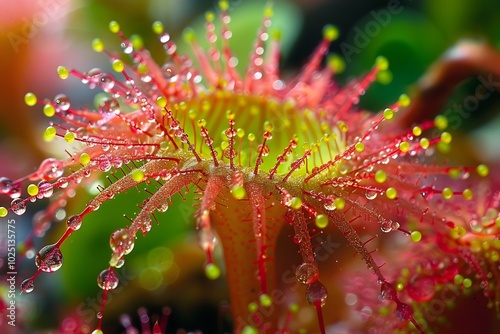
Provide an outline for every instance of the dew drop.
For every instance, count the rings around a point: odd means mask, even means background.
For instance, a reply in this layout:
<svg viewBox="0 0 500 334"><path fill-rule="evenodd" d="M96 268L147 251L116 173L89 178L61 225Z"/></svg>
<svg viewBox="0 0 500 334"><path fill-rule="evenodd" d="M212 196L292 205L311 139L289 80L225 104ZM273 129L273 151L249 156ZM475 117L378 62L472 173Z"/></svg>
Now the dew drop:
<svg viewBox="0 0 500 334"><path fill-rule="evenodd" d="M388 300L397 300L397 293L393 285L385 281L384 280L381 284L381 293L379 296L379 301Z"/></svg>
<svg viewBox="0 0 500 334"><path fill-rule="evenodd" d="M366 191L365 195L367 199L372 200L373 200L377 197L378 193L375 191L369 190L367 191Z"/></svg>
<svg viewBox="0 0 500 334"><path fill-rule="evenodd" d="M214 231L210 229L202 228L198 233L198 242L201 248L205 251L209 250L213 250L218 243L218 238Z"/></svg>
<svg viewBox="0 0 500 334"><path fill-rule="evenodd" d="M50 183L46 181L41 181L38 183L38 187L39 191L37 197L40 198L49 198L53 193L53 185Z"/></svg>
<svg viewBox="0 0 500 334"><path fill-rule="evenodd" d="M53 158L49 158L42 161L42 162L39 167L38 172L42 178L43 180L47 181L60 177L63 173L64 169L64 165L63 162Z"/></svg>
<svg viewBox="0 0 500 334"><path fill-rule="evenodd" d="M97 319L102 319L103 317L103 316L102 312L98 311L96 315Z"/></svg>
<svg viewBox="0 0 500 334"><path fill-rule="evenodd" d="M118 100L114 98L111 97L107 97L100 100L99 105L99 109L98 109L101 114L106 116L111 115L118 115L120 112L120 106Z"/></svg>
<svg viewBox="0 0 500 334"><path fill-rule="evenodd" d="M386 220L384 220L381 224L380 228L382 232L387 233L391 232L392 230L392 223Z"/></svg>
<svg viewBox="0 0 500 334"><path fill-rule="evenodd" d="M17 199L12 200L11 205L11 211L18 215L22 215L26 210L26 205L25 201L19 198L15 198Z"/></svg>
<svg viewBox="0 0 500 334"><path fill-rule="evenodd" d="M58 94L54 99L54 101L56 112L67 111L70 107L70 103L69 99L66 95L62 94Z"/></svg>
<svg viewBox="0 0 500 334"><path fill-rule="evenodd" d="M27 293L31 293L34 289L34 282L32 278L30 278L23 280L20 287L21 287L22 292Z"/></svg>
<svg viewBox="0 0 500 334"><path fill-rule="evenodd" d="M296 277L298 281L304 284L311 284L318 279L319 273L317 266L312 263L309 263L305 262L303 263L297 267L296 272Z"/></svg>
<svg viewBox="0 0 500 334"><path fill-rule="evenodd" d="M314 305L320 304L318 305L323 306L325 305L328 294L326 287L318 280L317 280L307 286L306 291L306 299L309 304Z"/></svg>
<svg viewBox="0 0 500 334"><path fill-rule="evenodd" d="M134 238L129 233L128 229L118 229L111 235L110 240L110 246L113 252L124 255L129 254L133 250L134 246Z"/></svg>
<svg viewBox="0 0 500 334"><path fill-rule="evenodd" d="M81 227L82 223L82 217L79 215L73 215L69 217L68 216L67 223L68 228L69 228L75 231L79 229Z"/></svg>
<svg viewBox="0 0 500 334"><path fill-rule="evenodd" d="M435 291L435 281L431 277L427 276L416 275L411 278L409 283L407 286L408 295L414 300L418 302L425 302L430 300L434 297Z"/></svg>
<svg viewBox="0 0 500 334"><path fill-rule="evenodd" d="M35 258L35 263L37 267L41 270L45 272L53 272L58 270L62 265L63 261L63 257L61 252L59 248L54 245L47 245L40 250L37 254Z"/></svg>
<svg viewBox="0 0 500 334"><path fill-rule="evenodd" d="M5 177L0 177L0 193L9 193L11 190L13 185L11 180L9 178Z"/></svg>
<svg viewBox="0 0 500 334"><path fill-rule="evenodd" d="M97 280L98 285L101 289L106 290L111 290L115 289L118 285L119 284L119 280L114 272L115 271L108 268L104 270L98 275Z"/></svg>

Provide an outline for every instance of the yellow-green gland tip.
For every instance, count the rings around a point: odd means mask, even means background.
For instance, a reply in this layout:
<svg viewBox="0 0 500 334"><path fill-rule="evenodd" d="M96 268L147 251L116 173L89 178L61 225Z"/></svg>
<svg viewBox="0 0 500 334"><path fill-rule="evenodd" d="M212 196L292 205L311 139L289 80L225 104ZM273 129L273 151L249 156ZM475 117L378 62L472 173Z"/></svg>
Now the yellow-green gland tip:
<svg viewBox="0 0 500 334"><path fill-rule="evenodd" d="M259 333L258 329L252 326L246 325L248 326L243 327L242 332L240 333L245 334L259 334Z"/></svg>
<svg viewBox="0 0 500 334"><path fill-rule="evenodd" d="M134 50L138 50L143 49L144 45L144 44L143 40L141 36L137 34L134 34L130 36L130 41L132 44Z"/></svg>
<svg viewBox="0 0 500 334"><path fill-rule="evenodd" d="M4 217L7 216L8 212L8 211L5 207L1 206L3 207L0 207L0 217Z"/></svg>
<svg viewBox="0 0 500 334"><path fill-rule="evenodd" d="M50 104L45 104L43 108L44 115L47 117L53 117L55 114L55 108Z"/></svg>
<svg viewBox="0 0 500 334"><path fill-rule="evenodd" d="M112 63L112 66L113 70L119 73L123 72L125 67L125 65L123 61L119 59L115 59Z"/></svg>
<svg viewBox="0 0 500 334"><path fill-rule="evenodd" d="M377 67L380 71L384 71L388 69L389 67L389 62L386 57L382 56L378 56L375 61L375 63Z"/></svg>
<svg viewBox="0 0 500 334"><path fill-rule="evenodd" d="M84 153L81 154L79 160L82 165L86 165L91 162L90 161L91 159L89 154L84 152Z"/></svg>
<svg viewBox="0 0 500 334"><path fill-rule="evenodd" d="M34 106L37 102L37 98L35 94L30 92L29 92L25 94L24 100L26 105L30 106Z"/></svg>
<svg viewBox="0 0 500 334"><path fill-rule="evenodd" d="M69 76L69 71L66 67L62 66L58 66L57 69L57 73L59 77L59 78L64 80L68 78Z"/></svg>
<svg viewBox="0 0 500 334"><path fill-rule="evenodd" d="M205 266L205 273L208 279L213 280L214 280L219 278L221 273L220 270L217 265L213 264L214 263L210 263Z"/></svg>
<svg viewBox="0 0 500 334"><path fill-rule="evenodd" d="M339 36L339 32L338 28L332 25L326 25L323 29L323 38L331 42L332 41L336 40Z"/></svg>
<svg viewBox="0 0 500 334"><path fill-rule="evenodd" d="M410 97L406 94L401 94L398 101L401 107L406 107L410 105L411 101Z"/></svg>
<svg viewBox="0 0 500 334"><path fill-rule="evenodd" d="M118 33L120 29L119 23L116 21L110 21L108 26L109 30L113 33Z"/></svg>
<svg viewBox="0 0 500 334"><path fill-rule="evenodd" d="M265 307L270 307L272 304L272 299L269 295L265 294L261 294L259 297L259 301L262 306Z"/></svg>
<svg viewBox="0 0 500 334"><path fill-rule="evenodd" d="M441 130L445 130L448 126L448 120L446 116L442 115L437 115L434 120L434 124L437 128Z"/></svg>
<svg viewBox="0 0 500 334"><path fill-rule="evenodd" d="M388 108L384 110L383 115L386 120L388 120L392 119L394 115L394 111Z"/></svg>
<svg viewBox="0 0 500 334"><path fill-rule="evenodd" d="M31 196L36 196L38 194L39 190L38 186L34 184L30 184L27 188L27 193Z"/></svg>
<svg viewBox="0 0 500 334"><path fill-rule="evenodd" d="M163 23L159 21L154 21L152 25L152 29L154 33L159 35L163 33L164 32L164 28Z"/></svg>
<svg viewBox="0 0 500 334"><path fill-rule="evenodd" d="M101 39L97 38L94 38L92 42L92 47L95 52L99 53L103 51L104 49L104 44Z"/></svg>
<svg viewBox="0 0 500 334"><path fill-rule="evenodd" d="M333 73L340 73L344 71L346 65L344 59L340 56L337 54L330 54L327 58L327 64Z"/></svg>
<svg viewBox="0 0 500 334"><path fill-rule="evenodd" d="M324 228L328 226L328 221L329 223L327 216L322 214L318 214L315 218L315 223L318 228Z"/></svg>
<svg viewBox="0 0 500 334"><path fill-rule="evenodd" d="M411 231L410 237L412 241L416 243L420 241L422 239L422 235L421 232L417 231L413 231L412 233Z"/></svg>
<svg viewBox="0 0 500 334"><path fill-rule="evenodd" d="M476 169L478 174L479 175L483 177L484 177L488 176L489 172L489 167L484 164L479 164Z"/></svg>
<svg viewBox="0 0 500 334"><path fill-rule="evenodd" d="M144 179L144 175L145 176L143 171L139 169L134 169L131 173L132 179L136 182L140 182Z"/></svg>
<svg viewBox="0 0 500 334"><path fill-rule="evenodd" d="M189 27L183 30L183 36L186 42L191 43L193 43L196 39L196 35L194 29L193 29Z"/></svg>

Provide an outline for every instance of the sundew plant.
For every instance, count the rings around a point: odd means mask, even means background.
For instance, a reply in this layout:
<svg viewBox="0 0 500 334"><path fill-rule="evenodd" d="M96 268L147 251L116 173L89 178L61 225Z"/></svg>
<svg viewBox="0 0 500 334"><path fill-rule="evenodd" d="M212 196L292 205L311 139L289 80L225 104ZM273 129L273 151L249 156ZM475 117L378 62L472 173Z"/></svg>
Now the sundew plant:
<svg viewBox="0 0 500 334"><path fill-rule="evenodd" d="M357 107L360 97L390 67L387 59L380 55L366 74L341 86L333 78L343 65L340 57L327 55L330 43L338 37L336 27L325 26L322 40L300 72L288 79L280 74L280 33L272 27L273 7L267 5L253 44L248 65L242 72L237 70L238 59L231 48L232 30L227 1L220 1L217 9L206 14L206 36L199 36L189 29L183 34L194 56L183 55L159 21L152 24L165 53L165 62L158 65L138 35L127 36L126 29L113 20L108 26L122 48L120 54L96 38L91 46L112 62L112 74L95 67L84 71L61 66L56 69L61 79L75 80L102 93L95 108L75 106L66 95L60 94L51 99L37 97L35 92L25 94L25 102L50 118L43 139L67 142L66 159L46 158L33 173L15 181L4 175L0 180L0 192L13 201L0 209L0 217L22 216L32 203L49 197L50 203L36 221L33 229L48 229L58 210L91 185L98 193L77 212L68 212L65 231L57 241L36 251L34 273L23 280L20 289L25 295L40 287L36 282L40 275L54 275L63 265L64 252L83 224L90 224L101 208L139 193L134 216L123 218L122 211L107 219L122 220L124 225L109 236L110 260L96 279L103 292L102 304L92 327L73 328L74 332L105 333L106 295L121 285L119 277L137 240L155 233L156 224L176 224L161 217L180 201L196 208L191 222L200 248L204 253L206 281L226 278L233 333L325 333L339 328L347 332L392 333L434 333L454 325L446 319L467 298L480 298L484 310L499 307L499 194L489 187L487 165L459 166L443 156L453 142L446 117L440 116L404 127L399 119L412 102L405 94L382 110L367 111ZM349 254L349 265L342 266L324 251ZM332 248L326 236L339 234L346 244ZM209 47L203 48L198 40L207 38ZM154 333L165 330L156 324ZM60 332L69 332L62 323ZM436 301L443 308L436 312Z"/></svg>

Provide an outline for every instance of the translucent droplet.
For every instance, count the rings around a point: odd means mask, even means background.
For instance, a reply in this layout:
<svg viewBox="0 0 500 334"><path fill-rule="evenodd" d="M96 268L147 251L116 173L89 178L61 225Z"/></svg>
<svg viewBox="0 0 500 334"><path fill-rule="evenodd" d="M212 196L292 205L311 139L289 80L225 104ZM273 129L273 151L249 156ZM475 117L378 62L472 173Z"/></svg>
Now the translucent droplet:
<svg viewBox="0 0 500 334"><path fill-rule="evenodd" d="M297 267L296 272L296 277L298 281L304 284L310 284L317 280L318 279L319 271L316 265L310 263L305 262L303 263Z"/></svg>
<svg viewBox="0 0 500 334"><path fill-rule="evenodd" d="M64 165L63 162L53 158L48 158L41 162L38 172L42 178L43 180L47 181L60 177L63 173L64 169Z"/></svg>
<svg viewBox="0 0 500 334"><path fill-rule="evenodd" d="M218 239L217 236L213 230L211 229L202 228L198 233L198 242L201 248L206 251L210 249L211 250L213 250L218 243Z"/></svg>
<svg viewBox="0 0 500 334"><path fill-rule="evenodd" d="M378 193L375 191L369 190L367 191L366 191L365 195L367 199L372 200L373 200L377 197Z"/></svg>
<svg viewBox="0 0 500 334"><path fill-rule="evenodd" d="M54 101L56 112L67 111L70 107L70 103L69 99L66 95L62 94L58 94L54 99Z"/></svg>
<svg viewBox="0 0 500 334"><path fill-rule="evenodd" d="M108 115L118 115L120 112L120 106L118 100L114 98L110 97L106 97L106 98L101 99L99 103L99 111L101 114Z"/></svg>
<svg viewBox="0 0 500 334"><path fill-rule="evenodd" d="M391 232L392 230L392 223L386 220L384 220L381 224L380 228L382 232L387 233Z"/></svg>
<svg viewBox="0 0 500 334"><path fill-rule="evenodd" d="M165 202L156 209L160 212L166 212L168 210L169 206L168 202Z"/></svg>
<svg viewBox="0 0 500 334"><path fill-rule="evenodd" d="M326 287L318 280L317 280L307 286L306 291L306 299L309 304L314 305L318 305L323 306L325 305L328 294Z"/></svg>
<svg viewBox="0 0 500 334"><path fill-rule="evenodd" d="M32 278L30 278L23 280L20 287L21 287L22 292L27 293L31 293L34 289L34 282Z"/></svg>
<svg viewBox="0 0 500 334"><path fill-rule="evenodd" d="M336 209L336 206L334 204L335 197L331 195L328 195L325 202L324 207L326 210L331 211Z"/></svg>
<svg viewBox="0 0 500 334"><path fill-rule="evenodd" d="M119 268L123 267L124 263L125 265L125 261L124 257L121 257L117 262L115 266L113 267Z"/></svg>
<svg viewBox="0 0 500 334"><path fill-rule="evenodd" d="M109 93L114 86L115 84L114 78L109 74L105 73L100 76L100 81L99 86L104 92L108 92Z"/></svg>
<svg viewBox="0 0 500 334"><path fill-rule="evenodd" d="M37 197L39 196L39 198L49 198L53 193L53 185L49 182L45 181L41 181L38 183L38 187L39 191Z"/></svg>
<svg viewBox="0 0 500 334"><path fill-rule="evenodd" d="M68 228L69 228L75 231L79 229L81 227L82 223L82 217L79 215L73 215L69 217L68 216L67 223Z"/></svg>
<svg viewBox="0 0 500 334"><path fill-rule="evenodd" d="M12 200L11 204L11 208L12 212L18 215L22 215L26 210L26 205L25 201L19 198Z"/></svg>
<svg viewBox="0 0 500 334"><path fill-rule="evenodd" d="M408 295L414 300L418 302L425 302L430 300L434 297L435 291L435 280L428 276L415 275L411 278L409 283L407 286Z"/></svg>
<svg viewBox="0 0 500 334"><path fill-rule="evenodd" d="M12 182L9 178L5 177L0 177L0 193L8 193L11 191L12 187Z"/></svg>
<svg viewBox="0 0 500 334"><path fill-rule="evenodd" d="M104 270L98 275L97 280L98 285L101 289L106 290L111 290L115 289L118 285L119 284L119 280L115 273L114 274L114 270L110 270L109 268Z"/></svg>
<svg viewBox="0 0 500 334"><path fill-rule="evenodd" d="M113 252L124 255L129 254L133 250L134 246L134 238L129 233L128 229L118 229L111 235L110 240L110 246Z"/></svg>
<svg viewBox="0 0 500 334"><path fill-rule="evenodd" d="M381 284L381 293L379 296L379 301L386 300L397 300L397 293L393 285L385 281L384 280Z"/></svg>
<svg viewBox="0 0 500 334"><path fill-rule="evenodd" d="M63 257L61 252L59 248L54 245L47 245L40 250L37 254L35 258L35 263L37 267L41 270L45 272L53 272L59 269L62 265L63 261Z"/></svg>

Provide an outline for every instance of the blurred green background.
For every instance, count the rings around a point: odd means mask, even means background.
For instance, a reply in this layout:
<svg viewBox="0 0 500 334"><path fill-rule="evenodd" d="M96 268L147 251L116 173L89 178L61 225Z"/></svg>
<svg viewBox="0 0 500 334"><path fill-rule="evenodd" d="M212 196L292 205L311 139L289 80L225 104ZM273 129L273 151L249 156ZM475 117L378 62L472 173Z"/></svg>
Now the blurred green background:
<svg viewBox="0 0 500 334"><path fill-rule="evenodd" d="M126 35L140 34L158 62L163 60L162 49L151 29L151 22L161 20L181 51L188 50L180 34L189 25L196 30L199 39L203 39L204 12L215 9L216 2L197 0L104 1L90 0L13 1L1 0L0 28L1 40L0 70L2 81L0 113L0 174L14 179L31 172L47 154L64 156L65 145L57 141L47 144L40 138L49 121L42 117L41 108L28 108L23 103L23 96L28 90L48 99L59 93L68 94L74 106L92 106L95 91L90 90L73 78L63 82L56 75L56 66L63 65L85 71L95 67L110 69L107 56L92 52L91 42L94 37L102 38L109 50L119 52L119 39L106 28L109 20L117 20ZM275 18L272 25L282 31L283 41L282 73L287 76L299 71L321 39L323 25L335 24L341 32L340 38L332 44L331 51L344 57L347 69L337 77L340 83L346 83L350 78L368 72L378 54L389 58L393 80L385 85L375 83L361 101L361 107L374 110L385 107L407 90L445 50L463 38L480 39L500 47L500 2L493 0L403 0L399 1L323 0L275 0L274 5ZM227 315L218 315L217 307L222 300L227 299L223 280L207 283L202 272L203 257L195 242L193 214L188 194L186 202L178 200L166 213L158 215L159 224L145 238L139 237L134 252L128 256L122 275L123 292L114 295L106 311L106 325L121 330L116 320L121 312L134 314L139 306L158 311L163 305L171 306L176 314L169 328L203 329L209 333L221 328L228 330ZM20 296L25 308L21 318L26 324L26 331L56 328L64 317L75 314L70 310L78 309L81 317L93 322L96 313L93 299L99 292L96 282L97 274L105 268L110 255L109 236L116 229L129 223L121 215L132 217L147 194L143 191L135 196L119 196L85 219L83 227L62 246L65 262L61 270L53 274L42 274L36 282L34 294ZM233 36L231 43L242 64L250 51L263 13L265 1L230 0ZM500 100L497 92L483 102L470 119L458 131L491 144L491 135L499 134L498 115ZM475 77L461 84L443 112L473 93L478 82ZM30 208L30 214L17 218L22 227L18 240L28 233L31 224L30 217L46 203L37 203ZM43 238L36 240L35 250L48 243L54 242L64 229L56 223ZM68 207L66 214L80 211L92 194L82 191ZM21 277L27 277L36 270L32 259L22 262ZM475 152L491 161L498 159L500 152L493 150Z"/></svg>

